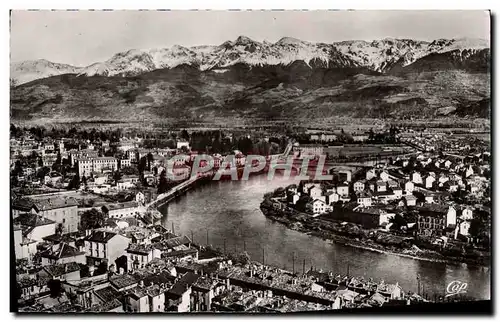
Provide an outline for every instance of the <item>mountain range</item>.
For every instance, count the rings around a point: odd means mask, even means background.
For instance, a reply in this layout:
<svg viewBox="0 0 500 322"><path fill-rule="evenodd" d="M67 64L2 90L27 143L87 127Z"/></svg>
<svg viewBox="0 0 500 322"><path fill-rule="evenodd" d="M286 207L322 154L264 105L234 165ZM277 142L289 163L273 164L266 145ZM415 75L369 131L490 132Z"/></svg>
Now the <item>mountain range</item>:
<svg viewBox="0 0 500 322"><path fill-rule="evenodd" d="M50 118L69 118L74 117L86 119L124 117L203 117L230 114L270 117L286 116L297 117L329 117L341 113L355 117L386 117L418 114L427 115L453 114L458 109L463 116L465 106L489 99L489 80L490 53L489 42L481 39L440 39L432 41L387 38L374 41L355 40L330 43L314 43L286 37L274 43L255 41L242 35L235 40L216 46L173 47L156 49L133 49L113 55L110 59L83 67L79 67L42 60L11 63L11 106L13 118L24 118L39 115ZM472 116L487 117L489 112L476 109Z"/></svg>

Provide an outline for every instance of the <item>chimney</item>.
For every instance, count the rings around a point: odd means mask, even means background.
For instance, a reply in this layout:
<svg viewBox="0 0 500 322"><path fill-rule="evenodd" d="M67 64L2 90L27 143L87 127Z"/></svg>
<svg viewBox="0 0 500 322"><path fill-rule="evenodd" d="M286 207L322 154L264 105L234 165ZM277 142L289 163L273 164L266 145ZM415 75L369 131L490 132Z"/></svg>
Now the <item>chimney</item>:
<svg viewBox="0 0 500 322"><path fill-rule="evenodd" d="M142 279L139 283L139 287L144 287L144 283Z"/></svg>

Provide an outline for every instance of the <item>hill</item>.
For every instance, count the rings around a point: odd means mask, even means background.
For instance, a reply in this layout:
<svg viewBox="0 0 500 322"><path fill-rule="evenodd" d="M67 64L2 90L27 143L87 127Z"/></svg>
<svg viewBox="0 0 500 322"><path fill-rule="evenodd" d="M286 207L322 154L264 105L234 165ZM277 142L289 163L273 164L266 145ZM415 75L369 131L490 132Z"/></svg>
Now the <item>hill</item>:
<svg viewBox="0 0 500 322"><path fill-rule="evenodd" d="M432 42L386 39L374 42L352 41L329 44L314 44L286 37L273 44L256 42L246 37L240 37L234 42L229 41L219 46L201 46L189 48L177 46L167 50L133 50L114 55L110 60L83 68L44 62L12 66L16 72L35 66L39 76L45 71L61 71L60 75L36 79L11 88L11 115L13 119L26 120L37 118L52 120L85 120L112 119L127 120L169 118L188 118L206 122L215 117L234 117L307 120L343 116L348 117L393 118L457 116L485 117L489 115L490 79L490 50L483 41L441 40Z"/></svg>

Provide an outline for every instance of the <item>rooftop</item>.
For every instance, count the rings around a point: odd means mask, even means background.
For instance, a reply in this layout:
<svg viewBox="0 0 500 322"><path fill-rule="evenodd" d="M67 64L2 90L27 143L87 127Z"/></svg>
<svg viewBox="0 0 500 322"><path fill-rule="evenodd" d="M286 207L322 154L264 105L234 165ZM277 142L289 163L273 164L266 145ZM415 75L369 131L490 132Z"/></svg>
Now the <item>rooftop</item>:
<svg viewBox="0 0 500 322"><path fill-rule="evenodd" d="M191 243L191 240L186 236L181 236L177 237L171 238L155 244L155 247L157 247L160 249L165 249L165 247L169 249L171 249L178 246L189 244Z"/></svg>
<svg viewBox="0 0 500 322"><path fill-rule="evenodd" d="M78 205L77 201L73 198L72 197L54 196L50 196L52 197L42 198L38 199L34 201L34 203L38 209L42 211L45 210L49 210L61 208L72 207L77 207Z"/></svg>
<svg viewBox="0 0 500 322"><path fill-rule="evenodd" d="M87 241L90 241L102 243L106 243L115 236L117 235L116 233L108 231L93 231L90 236L85 237L86 242Z"/></svg>
<svg viewBox="0 0 500 322"><path fill-rule="evenodd" d="M162 253L162 257L169 258L167 257L186 256L195 254L199 251L193 248L188 248L190 249L178 250L179 251L164 252Z"/></svg>
<svg viewBox="0 0 500 322"><path fill-rule="evenodd" d="M121 294L112 287L110 286L97 290L93 292L105 303L110 302L120 297Z"/></svg>
<svg viewBox="0 0 500 322"><path fill-rule="evenodd" d="M68 262L70 263L60 264L56 264L48 266L45 266L43 269L50 275L54 277L58 277L68 273L78 271L80 270L80 266L75 262Z"/></svg>
<svg viewBox="0 0 500 322"><path fill-rule="evenodd" d="M110 211L114 210L123 209L134 208L138 207L138 203L135 201L131 201L127 202L120 203L108 204L102 207L104 207Z"/></svg>
<svg viewBox="0 0 500 322"><path fill-rule="evenodd" d="M188 272L182 276L172 287L168 292L170 294L181 297L187 289L197 282L199 275L195 274L191 272Z"/></svg>
<svg viewBox="0 0 500 322"><path fill-rule="evenodd" d="M78 256L84 254L84 252L80 252L77 248L71 246L65 243L61 243L52 247L45 251L40 253L40 256L43 257L47 258L56 259L66 258Z"/></svg>
<svg viewBox="0 0 500 322"><path fill-rule="evenodd" d="M448 211L449 207L449 206L441 204L437 204L429 204L424 207L423 207L419 210L422 212L433 212L442 213L444 214Z"/></svg>
<svg viewBox="0 0 500 322"><path fill-rule="evenodd" d="M127 252L132 253L148 255L153 249L154 248L153 245L135 244L129 244L128 248L126 250Z"/></svg>
<svg viewBox="0 0 500 322"><path fill-rule="evenodd" d="M18 217L14 219L14 224L23 226L28 227L35 227L42 226L50 224L54 224L55 222L53 221L38 215L31 213L23 213L18 216Z"/></svg>
<svg viewBox="0 0 500 322"><path fill-rule="evenodd" d="M123 274L125 275L115 275L109 278L111 285L112 285L119 289L133 285L139 282L138 281L133 275L127 274Z"/></svg>

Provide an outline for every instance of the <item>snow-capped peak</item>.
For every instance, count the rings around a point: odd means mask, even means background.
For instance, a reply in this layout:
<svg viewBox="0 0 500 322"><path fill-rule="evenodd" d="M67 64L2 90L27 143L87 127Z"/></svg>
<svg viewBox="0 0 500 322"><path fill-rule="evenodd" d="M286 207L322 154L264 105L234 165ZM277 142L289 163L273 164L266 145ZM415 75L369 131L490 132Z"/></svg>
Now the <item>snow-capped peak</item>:
<svg viewBox="0 0 500 322"><path fill-rule="evenodd" d="M78 76L84 75L87 76L95 76L99 75L104 76L110 76L111 72L111 68L104 62L100 62L102 63L95 63L84 68L78 74Z"/></svg>
<svg viewBox="0 0 500 322"><path fill-rule="evenodd" d="M18 85L32 81L37 79L44 78L57 75L71 73L79 73L80 68L70 65L51 62L45 59L38 59L12 63L10 67L10 77L16 85Z"/></svg>
<svg viewBox="0 0 500 322"><path fill-rule="evenodd" d="M246 45L257 44L259 43L253 40L248 37L244 36L239 36L233 43L233 45L241 45L245 46Z"/></svg>
<svg viewBox="0 0 500 322"><path fill-rule="evenodd" d="M109 76L117 75L126 76L136 75L157 69L166 68L173 68L182 64L190 65L201 70L218 69L223 69L238 63L243 63L251 66L274 65L288 65L298 60L303 60L308 66L314 60L314 66L331 67L363 67L376 71L383 72L395 64L408 65L423 57L432 53L444 53L450 51L477 50L489 48L489 42L482 39L470 39L466 38L452 39L438 39L430 42L407 39L400 39L388 38L373 41L355 40L344 41L327 44L323 43L312 43L289 37L284 37L274 43L266 41L258 42L246 36L240 36L234 41L227 41L220 45L213 45L186 47L175 45L169 48L142 49L133 49L115 54L107 61L95 63L83 68L62 64L53 63L46 60L28 61L11 64L11 78L19 84L31 81L35 79L68 73L92 76L96 75Z"/></svg>
<svg viewBox="0 0 500 322"><path fill-rule="evenodd" d="M284 37L277 41L276 44L287 45L305 45L310 43L291 37Z"/></svg>
<svg viewBox="0 0 500 322"><path fill-rule="evenodd" d="M435 40L430 43L428 47L429 51L437 52L441 53L456 50L463 50L468 49L479 50L491 47L490 46L489 41L483 39L469 38L459 38L457 39L441 39Z"/></svg>

